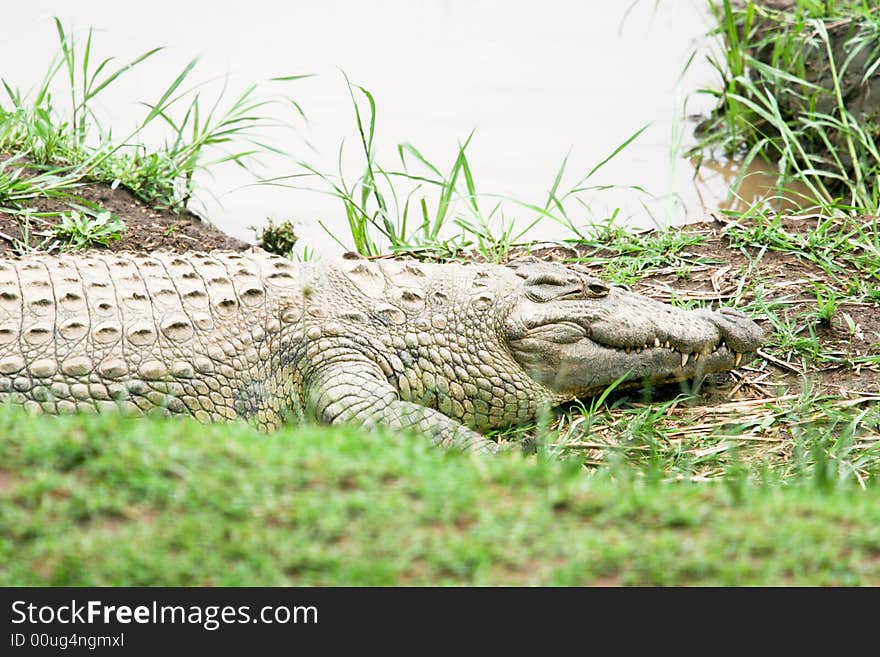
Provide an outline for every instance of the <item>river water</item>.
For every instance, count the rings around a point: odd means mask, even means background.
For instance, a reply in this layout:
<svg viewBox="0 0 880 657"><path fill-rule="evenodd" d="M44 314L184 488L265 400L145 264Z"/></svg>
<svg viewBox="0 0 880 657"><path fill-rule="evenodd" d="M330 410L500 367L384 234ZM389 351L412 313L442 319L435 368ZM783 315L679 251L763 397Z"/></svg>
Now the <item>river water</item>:
<svg viewBox="0 0 880 657"><path fill-rule="evenodd" d="M153 102L193 57L201 58L190 79L199 83L206 104L226 82L230 97L251 83L292 74L314 74L300 81L265 83L265 92L295 98L307 115L307 123L290 110L272 109L288 126L264 137L290 155L265 157L252 167L259 177L271 178L303 172L297 162L305 161L324 171L336 171L340 142L345 141L342 162L350 181L361 173L353 109L343 74L372 91L378 106L375 147L378 160L397 167L397 143L410 142L445 172L453 165L459 143L474 131L467 153L485 207L504 195L542 206L561 162L570 153L562 188L575 183L641 127L649 126L633 143L590 178L589 185L615 187L582 193L569 212L578 225L605 219L619 209L617 221L638 226L676 224L700 219L720 207L729 207L728 186L736 170L728 165L703 166L698 175L682 152L693 143L693 121L686 118L712 109L711 97L694 92L716 82L717 75L708 62L710 18L704 0L491 2L458 0L277 2L216 0L210 3L157 0L149 2L33 0L4 7L5 23L0 28L1 77L24 90L37 85L58 45L52 18L58 16L82 41L89 27L95 28L93 58L115 56L122 63L159 44L166 49L117 80L94 103L102 124L113 126L115 136L127 133L147 111L138 101ZM340 240L349 244L343 205L330 195L298 188L253 186L253 175L233 165L222 165L198 179L202 188L194 207L227 232L251 241L251 227L271 218L298 221L303 244L327 253L339 248L318 223L319 219ZM545 219L528 233L530 239L551 240L571 235L567 230ZM527 223L534 215L516 205L506 206L505 217Z"/></svg>

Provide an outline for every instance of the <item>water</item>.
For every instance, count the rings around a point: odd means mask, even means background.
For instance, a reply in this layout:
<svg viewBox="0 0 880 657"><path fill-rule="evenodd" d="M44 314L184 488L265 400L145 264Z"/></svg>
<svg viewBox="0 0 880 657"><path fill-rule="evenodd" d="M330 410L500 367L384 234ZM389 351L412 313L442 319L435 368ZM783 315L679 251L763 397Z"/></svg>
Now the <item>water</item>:
<svg viewBox="0 0 880 657"><path fill-rule="evenodd" d="M470 2L446 0L296 3L216 1L208 5L165 0L149 2L35 0L4 7L5 23L0 29L2 77L25 89L38 83L57 44L52 16L58 16L81 36L89 26L96 28L96 54L126 61L159 44L168 49L122 78L100 97L99 115L114 126L114 134L124 134L146 111L134 101L155 101L191 58L202 55L193 81L214 80L202 91L210 97L228 73L231 91L274 76L311 72L315 78L266 88L292 94L308 114L308 124L292 118L295 129L273 133L272 143L328 171L335 170L340 141L346 139L345 163L351 179L360 173L353 111L341 70L375 94L379 111L376 147L380 160L396 164L396 144L409 141L448 171L460 142L475 131L468 153L480 193L507 195L542 205L563 158L570 152L566 183L574 183L643 125L646 132L591 179L591 184L623 186L584 195L589 207L576 212L579 223L601 219L620 207L619 221L641 226L673 224L700 219L727 202L729 175L705 168L698 177L682 153L693 141L693 124L682 117L710 110L712 99L692 92L713 83L717 76L704 57L710 22L703 0L646 1L594 0L590 2ZM323 253L339 248L316 223L319 219L345 242L346 224L341 202L329 196L309 191L251 186L252 177L232 165L203 178L197 207L223 230L248 240L267 217L298 220L303 242ZM259 175L273 178L298 172L294 159L264 158ZM543 222L528 235L541 241L565 237L568 232L551 222ZM528 220L528 212L514 209L509 212ZM685 71L690 54L701 48Z"/></svg>

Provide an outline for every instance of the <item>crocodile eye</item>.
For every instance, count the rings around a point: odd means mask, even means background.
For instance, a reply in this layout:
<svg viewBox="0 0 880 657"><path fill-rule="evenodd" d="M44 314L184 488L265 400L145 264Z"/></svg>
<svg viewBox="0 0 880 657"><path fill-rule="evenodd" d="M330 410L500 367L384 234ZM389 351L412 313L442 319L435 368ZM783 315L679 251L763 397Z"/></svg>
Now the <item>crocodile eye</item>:
<svg viewBox="0 0 880 657"><path fill-rule="evenodd" d="M592 282L587 285L587 289L592 295L597 296L604 296L608 294L609 290L608 286L602 283L598 282Z"/></svg>

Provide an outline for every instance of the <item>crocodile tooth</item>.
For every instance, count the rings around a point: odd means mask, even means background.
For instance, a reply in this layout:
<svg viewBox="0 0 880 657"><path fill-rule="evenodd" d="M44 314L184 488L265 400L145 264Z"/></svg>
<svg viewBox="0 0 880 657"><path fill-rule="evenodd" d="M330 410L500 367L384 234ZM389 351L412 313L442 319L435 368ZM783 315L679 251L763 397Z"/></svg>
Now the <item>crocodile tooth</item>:
<svg viewBox="0 0 880 657"><path fill-rule="evenodd" d="M646 349L648 348L648 344L646 343L640 348L642 349Z"/></svg>
<svg viewBox="0 0 880 657"><path fill-rule="evenodd" d="M738 352L737 351L735 358L735 367L738 367L741 361L742 357L742 353Z"/></svg>
<svg viewBox="0 0 880 657"><path fill-rule="evenodd" d="M628 346L625 350L626 354L630 354L631 352L631 350Z"/></svg>
<svg viewBox="0 0 880 657"><path fill-rule="evenodd" d="M655 337L653 345L655 348L660 347L660 343L659 339Z"/></svg>
<svg viewBox="0 0 880 657"><path fill-rule="evenodd" d="M694 360L694 361L698 361L700 356L700 352L694 352L693 356Z"/></svg>
<svg viewBox="0 0 880 657"><path fill-rule="evenodd" d="M682 353L681 362L681 367L683 368L687 364L689 357L689 353L685 352Z"/></svg>
<svg viewBox="0 0 880 657"><path fill-rule="evenodd" d="M664 346L665 348L670 349L671 347L669 340L665 341Z"/></svg>

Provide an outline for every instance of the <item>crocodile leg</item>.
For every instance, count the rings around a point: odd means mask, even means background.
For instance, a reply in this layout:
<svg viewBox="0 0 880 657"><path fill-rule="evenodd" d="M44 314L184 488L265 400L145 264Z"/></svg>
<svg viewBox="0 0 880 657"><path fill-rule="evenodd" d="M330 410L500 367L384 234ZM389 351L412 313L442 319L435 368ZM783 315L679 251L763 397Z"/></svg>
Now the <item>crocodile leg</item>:
<svg viewBox="0 0 880 657"><path fill-rule="evenodd" d="M359 358L355 360L347 359L343 365L326 363L310 377L309 400L315 416L318 421L328 424L354 424L369 428L380 426L395 430L412 430L430 437L434 444L443 447L491 453L499 451L499 445L455 420L433 409L400 399L397 391L387 380L378 366L366 359Z"/></svg>

